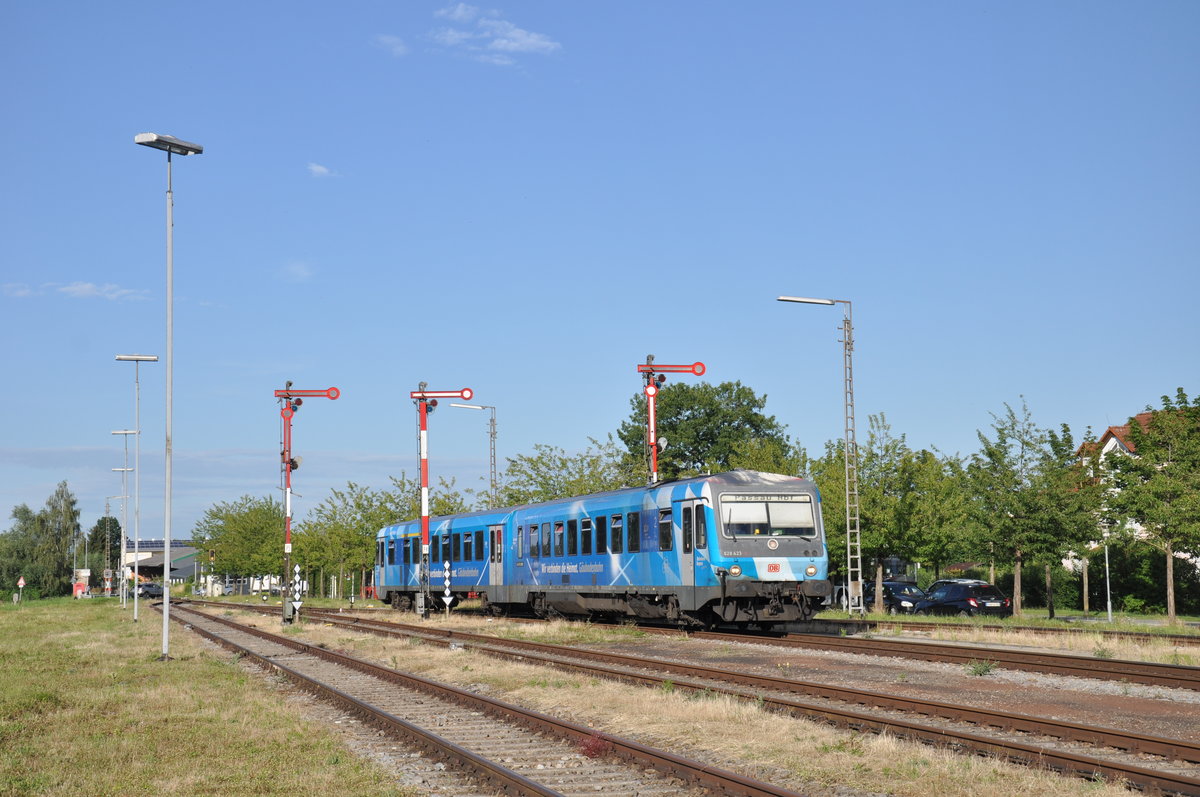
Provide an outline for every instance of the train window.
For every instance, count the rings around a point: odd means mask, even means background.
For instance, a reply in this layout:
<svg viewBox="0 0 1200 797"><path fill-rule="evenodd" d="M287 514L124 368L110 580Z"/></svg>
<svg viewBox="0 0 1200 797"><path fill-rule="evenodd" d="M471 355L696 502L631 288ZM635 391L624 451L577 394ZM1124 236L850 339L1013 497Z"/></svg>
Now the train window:
<svg viewBox="0 0 1200 797"><path fill-rule="evenodd" d="M430 564L433 565L433 560L440 557L440 535L430 535Z"/></svg>
<svg viewBox="0 0 1200 797"><path fill-rule="evenodd" d="M640 513L636 512L627 513L627 543L626 550L629 552L638 552L640 549Z"/></svg>
<svg viewBox="0 0 1200 797"><path fill-rule="evenodd" d="M610 532L610 551L613 553L621 553L623 546L623 519L621 515L611 515Z"/></svg>
<svg viewBox="0 0 1200 797"><path fill-rule="evenodd" d="M697 504L695 507L695 514L694 518L695 524L695 548L704 550L707 546L706 519L705 508L703 504Z"/></svg>
<svg viewBox="0 0 1200 797"><path fill-rule="evenodd" d="M562 521L554 522L553 533L553 547L555 556L560 557L564 555L564 525Z"/></svg>
<svg viewBox="0 0 1200 797"><path fill-rule="evenodd" d="M411 564L415 564L420 562L419 540L417 537L410 537L408 542L409 552L408 562Z"/></svg>
<svg viewBox="0 0 1200 797"><path fill-rule="evenodd" d="M758 495L722 495L721 500L726 535L736 540L739 536L782 536L816 538L816 526L812 502L808 495L781 495L765 497Z"/></svg>
<svg viewBox="0 0 1200 797"><path fill-rule="evenodd" d="M541 523L541 545L543 556L548 557L552 555L551 532L551 526L549 522Z"/></svg>
<svg viewBox="0 0 1200 797"><path fill-rule="evenodd" d="M484 534L483 530L477 530L474 534L474 540L475 560L481 561L485 558L484 541Z"/></svg>
<svg viewBox="0 0 1200 797"><path fill-rule="evenodd" d="M659 511L659 519L658 523L659 533L659 547L660 551L669 551L673 549L673 539L671 513L671 509L663 509Z"/></svg>
<svg viewBox="0 0 1200 797"><path fill-rule="evenodd" d="M450 561L454 561L451 555L452 547L451 537L455 535L447 534L443 535L442 544L442 549L441 558L442 562Z"/></svg>
<svg viewBox="0 0 1200 797"><path fill-rule="evenodd" d="M592 520L585 518L580 521L581 539L581 555L590 555L592 552Z"/></svg>
<svg viewBox="0 0 1200 797"><path fill-rule="evenodd" d="M388 540L387 547L387 565L394 565L396 561L395 539L391 540Z"/></svg>
<svg viewBox="0 0 1200 797"><path fill-rule="evenodd" d="M578 555L579 549L578 520L571 519L567 521L567 555L574 556Z"/></svg>
<svg viewBox="0 0 1200 797"><path fill-rule="evenodd" d="M595 517L595 545L597 554L603 554L608 551L607 540L606 517L602 515Z"/></svg>
<svg viewBox="0 0 1200 797"><path fill-rule="evenodd" d="M473 550L473 534L469 532L462 534L462 556L461 561L470 561L474 559Z"/></svg>
<svg viewBox="0 0 1200 797"><path fill-rule="evenodd" d="M691 553L693 548L693 509L690 505L682 508L681 517L682 541L682 552L686 554Z"/></svg>
<svg viewBox="0 0 1200 797"><path fill-rule="evenodd" d="M460 533L456 533L452 535L452 555L449 557L451 561L462 561L464 557L462 555L462 539L463 535Z"/></svg>
<svg viewBox="0 0 1200 797"><path fill-rule="evenodd" d="M540 548L538 531L538 527L536 524L532 524L527 527L530 543L530 556L534 558L540 557Z"/></svg>

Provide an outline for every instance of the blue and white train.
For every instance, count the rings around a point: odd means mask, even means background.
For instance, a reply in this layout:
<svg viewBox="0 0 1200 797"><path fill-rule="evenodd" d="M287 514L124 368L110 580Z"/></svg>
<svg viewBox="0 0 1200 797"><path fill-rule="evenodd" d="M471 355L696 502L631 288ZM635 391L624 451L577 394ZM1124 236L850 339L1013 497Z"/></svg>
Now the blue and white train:
<svg viewBox="0 0 1200 797"><path fill-rule="evenodd" d="M445 562L450 569L448 592L453 603L476 594L494 614L531 613L540 616L606 616L670 622L682 625L769 624L808 620L831 590L819 492L811 481L780 475L742 470L527 505L430 518L430 589L435 600L443 594ZM403 611L413 608L420 588L421 523L419 519L385 527L378 532L374 586L376 597Z"/></svg>

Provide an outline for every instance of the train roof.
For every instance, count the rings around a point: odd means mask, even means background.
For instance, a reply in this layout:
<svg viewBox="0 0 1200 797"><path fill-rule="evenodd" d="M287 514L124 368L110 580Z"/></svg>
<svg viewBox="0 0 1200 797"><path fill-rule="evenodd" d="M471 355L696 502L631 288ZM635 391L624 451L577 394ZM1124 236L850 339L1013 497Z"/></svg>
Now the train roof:
<svg viewBox="0 0 1200 797"><path fill-rule="evenodd" d="M752 487L778 487L791 483L798 483L802 485L815 486L811 480L799 477L742 469L679 479L659 481L655 484L623 488L578 496L563 497L546 501L430 517L439 521L477 518L494 518L496 522L514 512L583 500L603 499L679 485L707 482L715 486ZM421 521L420 518L411 518L390 524L379 531Z"/></svg>

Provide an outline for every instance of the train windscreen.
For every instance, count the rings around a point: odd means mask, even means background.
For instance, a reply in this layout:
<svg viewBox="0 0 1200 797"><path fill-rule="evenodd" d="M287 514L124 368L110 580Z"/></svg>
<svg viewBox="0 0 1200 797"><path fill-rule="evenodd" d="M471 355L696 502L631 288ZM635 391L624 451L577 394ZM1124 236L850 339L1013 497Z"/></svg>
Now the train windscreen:
<svg viewBox="0 0 1200 797"><path fill-rule="evenodd" d="M811 539L816 537L817 533L813 507L810 496L804 495L753 496L745 495L725 495L720 498L723 507L722 518L725 536L736 539L743 537L790 537Z"/></svg>

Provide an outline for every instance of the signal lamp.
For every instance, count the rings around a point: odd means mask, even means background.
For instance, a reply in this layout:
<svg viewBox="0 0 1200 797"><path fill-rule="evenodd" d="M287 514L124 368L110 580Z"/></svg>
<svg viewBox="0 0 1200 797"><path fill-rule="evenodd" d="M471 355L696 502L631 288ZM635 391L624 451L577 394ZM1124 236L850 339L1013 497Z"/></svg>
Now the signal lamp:
<svg viewBox="0 0 1200 797"><path fill-rule="evenodd" d="M300 466L302 462L302 457L298 456L290 459L288 463L289 467L289 470L293 471L297 470Z"/></svg>
<svg viewBox="0 0 1200 797"><path fill-rule="evenodd" d="M661 385L666 382L666 375L661 373L656 375L657 382Z"/></svg>
<svg viewBox="0 0 1200 797"><path fill-rule="evenodd" d="M666 450L668 443L666 436L660 436L657 441L657 447L660 453Z"/></svg>

